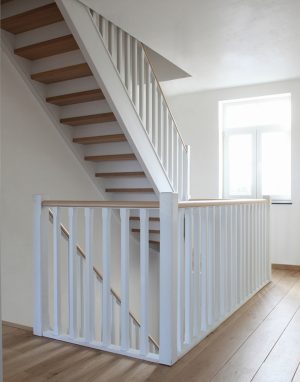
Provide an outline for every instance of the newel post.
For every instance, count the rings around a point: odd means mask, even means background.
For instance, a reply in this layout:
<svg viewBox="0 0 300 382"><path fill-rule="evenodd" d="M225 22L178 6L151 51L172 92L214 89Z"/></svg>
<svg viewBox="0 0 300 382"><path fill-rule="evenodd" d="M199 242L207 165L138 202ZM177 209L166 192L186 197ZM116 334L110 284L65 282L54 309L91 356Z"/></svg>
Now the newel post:
<svg viewBox="0 0 300 382"><path fill-rule="evenodd" d="M47 287L48 283L47 274L47 235L46 226L48 218L48 209L42 210L42 195L34 195L33 198L34 205L33 224L33 246L34 268L34 319L33 332L35 335L42 336L45 329L48 328L48 292Z"/></svg>
<svg viewBox="0 0 300 382"><path fill-rule="evenodd" d="M161 364L172 365L177 359L177 258L178 254L177 247L177 240L178 230L177 226L178 212L178 195L174 193L161 193L160 196L160 295L160 349L159 360Z"/></svg>

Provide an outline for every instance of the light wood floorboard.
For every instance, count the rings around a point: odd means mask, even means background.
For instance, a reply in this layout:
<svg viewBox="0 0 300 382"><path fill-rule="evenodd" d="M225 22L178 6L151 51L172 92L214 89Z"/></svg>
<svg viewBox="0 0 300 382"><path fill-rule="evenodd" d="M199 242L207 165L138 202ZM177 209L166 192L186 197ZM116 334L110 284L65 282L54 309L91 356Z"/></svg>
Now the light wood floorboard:
<svg viewBox="0 0 300 382"><path fill-rule="evenodd" d="M273 280L196 347L172 367L154 364L44 338L36 337L26 330L3 326L4 363L4 382L119 382L172 382L205 382L214 381L237 382L241 381L288 382L300 382L300 272L275 269L273 273Z"/></svg>

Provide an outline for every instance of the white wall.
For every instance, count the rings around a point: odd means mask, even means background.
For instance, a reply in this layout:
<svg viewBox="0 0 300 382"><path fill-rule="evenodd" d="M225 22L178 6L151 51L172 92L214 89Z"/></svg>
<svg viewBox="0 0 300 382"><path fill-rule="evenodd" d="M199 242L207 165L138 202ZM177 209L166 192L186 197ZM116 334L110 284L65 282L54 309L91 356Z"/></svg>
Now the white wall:
<svg viewBox="0 0 300 382"><path fill-rule="evenodd" d="M300 144L300 79L260 85L186 94L179 96L169 97L170 106L186 143L191 145L191 198L218 198L219 194L219 138L218 115L218 101L222 100L290 92L292 97L292 205L272 205L271 212L271 254L273 263L292 264L300 264Z"/></svg>

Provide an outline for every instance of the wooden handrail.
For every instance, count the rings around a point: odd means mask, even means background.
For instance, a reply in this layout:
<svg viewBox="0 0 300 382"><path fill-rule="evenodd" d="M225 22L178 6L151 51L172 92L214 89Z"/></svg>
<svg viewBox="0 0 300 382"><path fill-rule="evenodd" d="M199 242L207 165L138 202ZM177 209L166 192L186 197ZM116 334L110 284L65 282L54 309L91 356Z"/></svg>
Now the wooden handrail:
<svg viewBox="0 0 300 382"><path fill-rule="evenodd" d="M94 201L62 200L42 200L42 207L92 207L113 208L117 208L115 209L124 208L136 209L145 208L155 209L159 208L159 202L153 201L98 201Z"/></svg>
<svg viewBox="0 0 300 382"><path fill-rule="evenodd" d="M192 200L180 202L179 202L177 207L182 208L204 207L213 206L222 206L231 205L252 204L266 204L270 203L269 199L216 199L212 199L210 200Z"/></svg>
<svg viewBox="0 0 300 382"><path fill-rule="evenodd" d="M68 231L64 225L60 223L60 226L61 232L65 238L69 241L70 236ZM95 266L93 266L93 270L97 277L100 281L103 281L103 277L100 272ZM86 257L82 248L77 244L76 245L77 253L86 260ZM119 304L121 304L121 299L113 288L110 288L111 292ZM140 327L141 327L141 325L137 318L130 312L129 313L129 314L135 323ZM157 343L153 338L153 337L149 335L148 337L149 339L158 350L160 348L159 347ZM53 213L50 208L49 211L49 219L52 224L53 222Z"/></svg>

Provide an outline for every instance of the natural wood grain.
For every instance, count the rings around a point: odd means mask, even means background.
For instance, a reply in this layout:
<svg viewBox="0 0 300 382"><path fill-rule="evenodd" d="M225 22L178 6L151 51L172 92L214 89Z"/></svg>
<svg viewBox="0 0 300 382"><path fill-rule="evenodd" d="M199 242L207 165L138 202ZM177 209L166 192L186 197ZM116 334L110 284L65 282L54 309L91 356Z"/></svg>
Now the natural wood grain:
<svg viewBox="0 0 300 382"><path fill-rule="evenodd" d="M4 382L101 382L109 381L120 382L209 382L217 372L225 368L237 351L247 344L276 308L286 300L287 295L291 296L291 291L300 280L300 273L280 270L273 270L273 283L268 285L245 304L225 322L183 358L171 367L149 363L99 351L43 338L35 337L28 332L3 326L4 352ZM242 363L236 365L235 375L234 379L224 379L225 382L236 382L241 380L238 376L242 370L247 370L247 365L251 365L253 361L250 354L244 353L245 358ZM269 325L266 325L261 340L258 340L256 350L260 358L260 345L265 335L269 336ZM291 353L296 345L286 340L283 353ZM256 371L268 362L268 358L276 348L276 344L270 351L265 360L260 361ZM289 372L285 376L281 369L282 381L287 382L291 381ZM265 382L271 382L276 381L275 369L270 380L265 378ZM295 373L293 382L299 382L300 370ZM290 318L290 323L285 329L286 334L290 330L289 325L293 325L293 314ZM285 334L280 333L277 339L278 347L283 338ZM281 314L274 314L273 319L280 321ZM243 381L251 381L246 377ZM283 354L287 357L292 354Z"/></svg>
<svg viewBox="0 0 300 382"><path fill-rule="evenodd" d="M31 77L32 79L42 83L49 84L69 80L93 75L87 63L83 63L79 64L60 68L42 72L32 74Z"/></svg>
<svg viewBox="0 0 300 382"><path fill-rule="evenodd" d="M63 17L57 6L55 2L41 7L30 10L23 13L12 16L1 20L1 28L5 30L14 34L18 34L44 26L59 22L63 20ZM8 1L2 1L3 3Z"/></svg>
<svg viewBox="0 0 300 382"><path fill-rule="evenodd" d="M272 269L286 270L295 271L300 271L300 265L296 265L282 264L272 264Z"/></svg>
<svg viewBox="0 0 300 382"><path fill-rule="evenodd" d="M151 188L108 188L104 190L107 192L118 193L152 193L155 191Z"/></svg>
<svg viewBox="0 0 300 382"><path fill-rule="evenodd" d="M132 221L140 221L140 217L138 216L131 216L130 219ZM158 217L151 217L150 216L149 221L160 221L160 218Z"/></svg>
<svg viewBox="0 0 300 382"><path fill-rule="evenodd" d="M149 233L155 234L159 234L160 232L160 230L156 229L149 229ZM140 233L140 229L134 228L133 227L132 232L136 233Z"/></svg>
<svg viewBox="0 0 300 382"><path fill-rule="evenodd" d="M84 137L74 138L72 142L85 145L92 144L100 144L118 142L122 142L126 141L126 138L124 134L114 134L112 135L92 136L88 137Z"/></svg>
<svg viewBox="0 0 300 382"><path fill-rule="evenodd" d="M72 93L55 96L46 98L46 102L59 106L62 106L75 104L88 102L105 99L104 95L100 89L92 89L94 90L89 90L81 92Z"/></svg>
<svg viewBox="0 0 300 382"><path fill-rule="evenodd" d="M73 36L74 35L67 35L53 39L22 47L15 49L14 52L17 55L30 60L35 60L60 54L76 50L80 49L79 48Z"/></svg>
<svg viewBox="0 0 300 382"><path fill-rule="evenodd" d="M159 208L159 202L153 201L74 201L66 200L68 201L60 200L42 200L42 207L89 207L124 208L132 208L130 209L139 208L155 208L155 209Z"/></svg>
<svg viewBox="0 0 300 382"><path fill-rule="evenodd" d="M109 122L115 121L116 119L113 113L112 112L108 112L108 113L97 114L80 116L68 118L64 118L60 120L61 123L72 126L76 126L93 124Z"/></svg>
<svg viewBox="0 0 300 382"><path fill-rule="evenodd" d="M160 242L156 240L149 240L149 243L152 244L160 244Z"/></svg>
<svg viewBox="0 0 300 382"><path fill-rule="evenodd" d="M31 332L33 331L33 328L29 326L19 324L15 323L13 323L9 321L2 320L2 324L8 327L16 328L24 330Z"/></svg>
<svg viewBox="0 0 300 382"><path fill-rule="evenodd" d="M300 309L298 309L296 313L289 323L282 335L269 354L267 358L255 375L253 381L260 382L270 381L275 382L287 381L292 380L300 360Z"/></svg>
<svg viewBox="0 0 300 382"><path fill-rule="evenodd" d="M110 173L96 173L95 175L96 177L105 178L110 178L127 177L133 178L138 177L145 177L145 173L143 172L114 172Z"/></svg>
<svg viewBox="0 0 300 382"><path fill-rule="evenodd" d="M221 199L217 200L215 199L211 199L209 200L195 200L179 202L178 204L179 208L189 208L198 207L217 206L230 205L251 204L266 204L270 203L270 201L266 199L233 199L229 200Z"/></svg>
<svg viewBox="0 0 300 382"><path fill-rule="evenodd" d="M134 154L130 153L131 154L118 154L104 155L86 156L85 155L85 160L90 161L96 162L107 161L121 161L136 160L136 158Z"/></svg>

